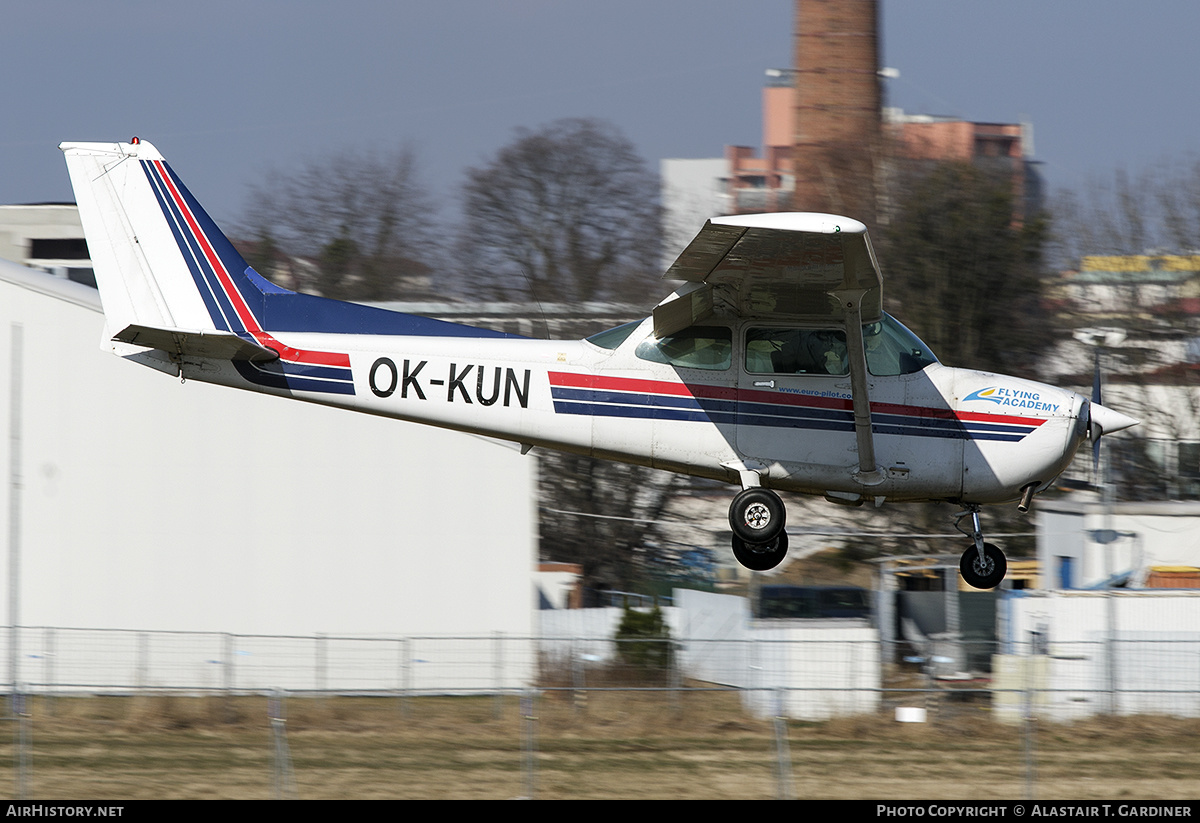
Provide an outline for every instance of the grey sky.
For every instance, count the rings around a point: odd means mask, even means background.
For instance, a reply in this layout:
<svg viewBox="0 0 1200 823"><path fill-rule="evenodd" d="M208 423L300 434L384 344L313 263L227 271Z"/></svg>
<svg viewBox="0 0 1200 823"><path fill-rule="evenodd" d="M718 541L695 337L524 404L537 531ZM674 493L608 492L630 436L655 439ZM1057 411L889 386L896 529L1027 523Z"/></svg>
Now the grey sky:
<svg viewBox="0 0 1200 823"><path fill-rule="evenodd" d="M42 0L5 5L0 33L0 76L7 80L0 129L0 204L72 199L58 144L62 140L125 140L135 134L156 144L218 221L229 223L242 209L248 186L267 168L282 169L343 147L412 145L448 216L465 167L479 163L513 138L514 129L579 115L609 119L628 135L653 167L663 157L718 157L726 143L760 143L760 92L766 68L790 65L793 6L792 0L490 0L208 0L203 4L151 0ZM1200 5L1189 0L1007 0L1003 3L942 0L883 0L883 63L900 69L901 79L889 81L888 102L909 111L1034 124L1036 155L1051 186L1080 185L1089 177L1190 154L1200 131L1193 43L1200 30Z"/></svg>

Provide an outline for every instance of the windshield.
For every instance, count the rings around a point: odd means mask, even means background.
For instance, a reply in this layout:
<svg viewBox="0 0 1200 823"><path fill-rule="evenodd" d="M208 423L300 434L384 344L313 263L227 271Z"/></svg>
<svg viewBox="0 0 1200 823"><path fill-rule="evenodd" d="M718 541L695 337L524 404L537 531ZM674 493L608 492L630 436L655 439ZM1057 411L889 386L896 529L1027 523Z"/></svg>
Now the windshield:
<svg viewBox="0 0 1200 823"><path fill-rule="evenodd" d="M894 318L885 313L879 323L864 325L863 330L868 370L873 376L892 376L916 373L938 361L926 345L914 334Z"/></svg>

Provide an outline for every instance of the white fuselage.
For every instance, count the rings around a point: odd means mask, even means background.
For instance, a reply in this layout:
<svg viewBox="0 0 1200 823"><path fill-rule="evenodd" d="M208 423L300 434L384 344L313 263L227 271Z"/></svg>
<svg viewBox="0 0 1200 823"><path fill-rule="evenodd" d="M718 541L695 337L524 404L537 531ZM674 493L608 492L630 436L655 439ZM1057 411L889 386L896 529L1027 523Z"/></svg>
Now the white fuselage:
<svg viewBox="0 0 1200 823"><path fill-rule="evenodd" d="M947 499L982 504L1014 500L1029 483L1044 489L1069 463L1086 434L1086 400L1076 393L1025 380L931 363L915 373L870 378L871 419L879 472L866 483L860 481L848 377L822 374L762 374L748 372L737 342L744 337L736 327L730 367L720 370L687 368L637 357L634 349L651 333L649 319L613 350L589 342L299 333L276 336L296 349L347 352L353 377L353 395L251 385L244 376L245 365L184 358L182 376L538 446L735 482L740 467L756 466L766 487L829 496L846 502Z"/></svg>

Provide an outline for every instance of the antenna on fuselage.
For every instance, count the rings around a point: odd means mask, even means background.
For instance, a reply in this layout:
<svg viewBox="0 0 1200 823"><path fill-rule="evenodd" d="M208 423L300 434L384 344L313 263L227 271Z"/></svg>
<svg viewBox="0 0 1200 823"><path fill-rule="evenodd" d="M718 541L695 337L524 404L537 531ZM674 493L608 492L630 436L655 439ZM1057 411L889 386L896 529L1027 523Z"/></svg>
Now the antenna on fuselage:
<svg viewBox="0 0 1200 823"><path fill-rule="evenodd" d="M522 266L521 269L522 274L528 285L530 294L533 298L538 307L543 323L544 333L542 339L550 339L548 323L543 307L539 298L537 292L534 282L527 272L526 268Z"/></svg>

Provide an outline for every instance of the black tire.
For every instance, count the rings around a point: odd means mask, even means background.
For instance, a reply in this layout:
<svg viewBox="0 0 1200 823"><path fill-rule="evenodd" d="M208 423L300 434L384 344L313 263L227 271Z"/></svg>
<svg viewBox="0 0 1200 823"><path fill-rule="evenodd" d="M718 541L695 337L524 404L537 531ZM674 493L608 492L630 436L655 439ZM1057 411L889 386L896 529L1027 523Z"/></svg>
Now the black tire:
<svg viewBox="0 0 1200 823"><path fill-rule="evenodd" d="M734 499L730 507L729 520L733 533L747 544L763 545L772 543L779 535L783 534L786 523L786 509L782 501L775 492L761 487L755 487L741 491Z"/></svg>
<svg viewBox="0 0 1200 823"><path fill-rule="evenodd" d="M735 557L740 564L751 571L766 571L774 568L780 564L786 556L788 549L788 540L786 532L781 532L777 539L768 544L749 544L739 538L735 533L732 537L732 546Z"/></svg>
<svg viewBox="0 0 1200 823"><path fill-rule="evenodd" d="M979 589L992 589L999 585L1007 573L1007 562L1004 553L994 544L984 542L985 558L981 564L977 548L972 544L964 553L960 561L960 572L964 580L969 586Z"/></svg>

